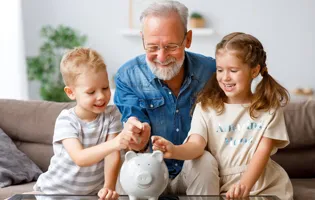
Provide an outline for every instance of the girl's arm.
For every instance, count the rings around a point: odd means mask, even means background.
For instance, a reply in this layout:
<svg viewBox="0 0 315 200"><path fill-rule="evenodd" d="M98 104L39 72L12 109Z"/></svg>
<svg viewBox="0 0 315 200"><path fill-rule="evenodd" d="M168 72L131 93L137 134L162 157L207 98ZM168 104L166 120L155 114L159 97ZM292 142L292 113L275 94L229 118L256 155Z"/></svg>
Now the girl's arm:
<svg viewBox="0 0 315 200"><path fill-rule="evenodd" d="M206 146L206 142L204 138L198 134L194 134L190 135L186 143L179 145L175 145L169 141L159 136L152 136L153 151L154 150L161 150L164 154L164 158L168 158L180 160L189 160L194 159L202 155Z"/></svg>
<svg viewBox="0 0 315 200"><path fill-rule="evenodd" d="M270 157L271 152L274 146L273 139L262 137L262 138L252 159L249 164L248 168L241 178L240 183L245 185L246 187L247 185L249 189L251 189L258 179L264 170L268 161Z"/></svg>
<svg viewBox="0 0 315 200"><path fill-rule="evenodd" d="M263 137L262 138L259 143L256 151L253 156L253 157L250 162L247 169L242 176L238 185L233 186L227 193L227 197L243 197L248 196L251 189L259 178L263 172L265 168L270 157L271 152L274 146L274 140L269 138Z"/></svg>

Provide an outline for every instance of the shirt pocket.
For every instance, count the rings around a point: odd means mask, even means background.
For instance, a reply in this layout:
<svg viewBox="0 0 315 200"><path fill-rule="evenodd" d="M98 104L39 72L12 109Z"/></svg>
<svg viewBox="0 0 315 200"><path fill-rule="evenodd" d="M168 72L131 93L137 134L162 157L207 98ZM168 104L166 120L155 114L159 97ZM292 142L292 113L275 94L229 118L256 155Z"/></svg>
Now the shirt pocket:
<svg viewBox="0 0 315 200"><path fill-rule="evenodd" d="M141 99L139 99L139 103L141 108L146 110L146 112L151 123L151 134L154 135L160 135L165 132L166 132L166 127L165 125L167 120L166 111L165 101L163 97L159 97L161 98Z"/></svg>
<svg viewBox="0 0 315 200"><path fill-rule="evenodd" d="M154 109L161 107L163 104L164 106L164 99L162 96L161 98L147 99L140 99L139 101L141 109L142 108L149 109L147 110Z"/></svg>

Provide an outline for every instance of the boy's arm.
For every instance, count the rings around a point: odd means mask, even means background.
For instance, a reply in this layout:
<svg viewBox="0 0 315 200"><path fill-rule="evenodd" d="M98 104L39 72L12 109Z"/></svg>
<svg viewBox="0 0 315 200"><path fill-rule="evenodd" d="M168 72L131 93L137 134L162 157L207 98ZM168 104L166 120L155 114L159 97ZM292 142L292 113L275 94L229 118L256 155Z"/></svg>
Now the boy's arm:
<svg viewBox="0 0 315 200"><path fill-rule="evenodd" d="M267 163L270 157L270 155L274 145L274 143L273 139L262 137L261 141L260 141L256 151L248 166L248 168L245 172L241 178L240 183L241 185L245 185L246 187L245 193L249 193L251 189L261 175L266 166Z"/></svg>
<svg viewBox="0 0 315 200"><path fill-rule="evenodd" d="M104 172L104 176L105 180L104 184L104 188L107 188L111 190L115 191L116 184L118 175L119 173L121 161L120 156L120 152L119 150L111 153L105 157L105 161L104 166L105 164ZM107 141L111 140L116 136L119 134L109 134L108 137Z"/></svg>
<svg viewBox="0 0 315 200"><path fill-rule="evenodd" d="M81 167L90 166L103 160L106 156L114 151L119 150L115 146L113 142L113 140L107 141L109 142L104 142L95 146L87 148L84 149L80 141L76 138L70 138L62 140L62 143L65 148L74 162L75 162L75 164Z"/></svg>

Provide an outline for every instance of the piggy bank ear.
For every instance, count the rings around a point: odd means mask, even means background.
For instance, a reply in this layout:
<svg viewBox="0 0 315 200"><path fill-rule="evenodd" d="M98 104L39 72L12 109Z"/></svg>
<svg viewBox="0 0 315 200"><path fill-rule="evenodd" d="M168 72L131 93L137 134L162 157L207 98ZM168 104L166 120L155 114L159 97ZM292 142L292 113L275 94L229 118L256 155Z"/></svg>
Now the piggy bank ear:
<svg viewBox="0 0 315 200"><path fill-rule="evenodd" d="M153 157L159 161L160 162L164 161L163 160L163 153L161 151L157 150L152 153L152 157Z"/></svg>
<svg viewBox="0 0 315 200"><path fill-rule="evenodd" d="M138 156L137 155L134 151L128 151L125 155L125 160L128 161L134 157Z"/></svg>

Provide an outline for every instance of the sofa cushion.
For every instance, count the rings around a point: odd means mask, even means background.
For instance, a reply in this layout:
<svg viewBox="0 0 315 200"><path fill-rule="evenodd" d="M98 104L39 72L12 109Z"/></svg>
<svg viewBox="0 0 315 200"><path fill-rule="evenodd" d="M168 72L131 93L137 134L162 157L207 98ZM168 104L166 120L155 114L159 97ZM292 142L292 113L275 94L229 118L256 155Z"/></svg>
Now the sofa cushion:
<svg viewBox="0 0 315 200"><path fill-rule="evenodd" d="M291 179L292 185L293 185L294 193L294 200L307 200L314 199L315 195L315 189L314 187L315 183L315 179Z"/></svg>
<svg viewBox="0 0 315 200"><path fill-rule="evenodd" d="M45 101L36 101L32 100L28 101L7 99L0 99L0 126L7 134L12 140L17 141L46 144L52 145L52 141L54 126L57 117L62 109L73 107L75 104L74 102L70 103L61 103Z"/></svg>
<svg viewBox="0 0 315 200"><path fill-rule="evenodd" d="M23 142L17 141L15 144L19 150L20 150L26 154L43 172L47 171L48 168L50 163L50 160L53 155L53 150L52 145L51 145L36 143Z"/></svg>
<svg viewBox="0 0 315 200"><path fill-rule="evenodd" d="M287 129L290 141L290 144L285 148L287 149L304 148L315 147L315 100L309 100L304 102L292 102L287 105L284 109L284 116Z"/></svg>
<svg viewBox="0 0 315 200"><path fill-rule="evenodd" d="M272 156L273 161L274 160L284 168L288 174L290 178L315 178L315 147L311 148L289 149L283 149L279 150L276 154Z"/></svg>
<svg viewBox="0 0 315 200"><path fill-rule="evenodd" d="M1 148L0 155L0 188L2 188L13 184L17 184L25 182L30 182L37 179L42 172L35 163L27 157L24 153L17 149L17 148L10 138L5 134L0 127L0 150Z"/></svg>

